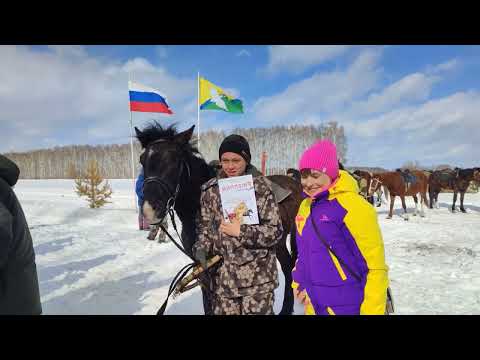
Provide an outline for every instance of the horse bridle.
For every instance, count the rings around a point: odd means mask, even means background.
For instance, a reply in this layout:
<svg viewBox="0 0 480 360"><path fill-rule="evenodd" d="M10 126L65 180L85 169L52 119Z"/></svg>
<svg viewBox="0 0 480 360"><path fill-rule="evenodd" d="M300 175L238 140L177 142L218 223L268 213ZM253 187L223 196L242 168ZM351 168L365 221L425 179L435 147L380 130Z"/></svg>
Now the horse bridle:
<svg viewBox="0 0 480 360"><path fill-rule="evenodd" d="M175 190L172 192L169 185L163 180L157 176L149 176L144 179L143 188L144 192L146 184L154 183L158 185L165 191L170 194L166 204L165 213L161 220L155 223L151 223L150 225L161 225L168 213L172 213L175 206L176 200L178 196L183 172L186 167L188 176L189 179L191 175L190 167L186 160L182 159L178 173L179 174L177 184ZM164 139L159 139L149 144L145 149L145 151L148 155L148 150L150 146L167 141ZM145 168L147 164L148 156L145 162Z"/></svg>
<svg viewBox="0 0 480 360"><path fill-rule="evenodd" d="M373 194L373 193L372 189L376 189L378 185L382 185L382 181L376 178L372 177L371 178L370 185L367 192L367 196L372 196ZM374 184L376 185L373 185Z"/></svg>
<svg viewBox="0 0 480 360"><path fill-rule="evenodd" d="M187 161L183 157L180 166L177 184L174 192L171 192L167 183L157 176L150 176L145 178L143 188L149 183L155 183L159 185L171 195L167 201L165 214L161 220L155 223L149 224L154 226L158 225L161 229L175 245L178 249L193 261L192 263L188 264L181 269L174 278L171 283L169 289L166 299L160 308L157 312L157 315L164 315L169 298L173 293L177 285L198 262L195 258L185 251L185 249L179 244L175 240L162 224L166 216L169 215L171 220L172 225L179 239L183 239L178 232L173 211L174 209L176 200L179 193L182 176L184 169L186 169L188 174L188 180L191 176L191 170ZM159 139L146 146L145 150L148 154L147 150L152 145L166 141L166 139ZM211 279L207 271L206 276L211 283ZM210 288L204 288L209 292L210 292ZM146 166L147 164L148 157L145 162Z"/></svg>

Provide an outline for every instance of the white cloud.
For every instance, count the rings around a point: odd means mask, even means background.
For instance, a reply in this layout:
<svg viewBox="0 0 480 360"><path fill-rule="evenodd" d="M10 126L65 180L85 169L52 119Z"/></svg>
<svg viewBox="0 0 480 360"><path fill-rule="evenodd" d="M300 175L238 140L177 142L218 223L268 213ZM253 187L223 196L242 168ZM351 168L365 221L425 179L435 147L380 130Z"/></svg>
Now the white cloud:
<svg viewBox="0 0 480 360"><path fill-rule="evenodd" d="M442 98L430 99L433 87L446 78L447 72L457 68L460 60L456 59L430 67L423 72L414 72L380 88L379 84L383 70L378 62L382 49L368 49L362 51L358 57L344 70L316 73L312 76L292 84L282 91L272 96L259 98L253 108L255 117L259 122L281 124L299 123L306 124L317 124L335 121L344 126L349 144L349 156L358 164L382 165L391 168L402 165L407 160L419 160L425 162L449 161L468 165L470 161L476 161L473 156L477 146L478 120L480 116L480 93L473 91L459 92Z"/></svg>
<svg viewBox="0 0 480 360"><path fill-rule="evenodd" d="M369 122L383 122L383 131L391 131L397 129L413 131L422 131L430 133L438 131L447 126L454 126L460 124L464 129L470 126L477 125L477 119L480 118L480 95L476 92L473 91L469 92L461 92L442 98L428 101L416 107L411 107L397 110L383 115L381 120L379 119L370 120Z"/></svg>
<svg viewBox="0 0 480 360"><path fill-rule="evenodd" d="M196 98L196 86L195 79L182 79L169 74L167 70L153 65L143 58L136 58L124 63L95 58L88 55L83 47L51 47L45 51L40 51L24 46L1 46L0 51L0 105L0 120L1 134L0 151L12 150L19 151L34 148L45 147L46 143L64 143L64 138L79 143L91 143L95 136L96 140L125 137L125 143L130 135L128 124L129 113L128 100L128 71L133 74L135 81L157 88L166 94L170 105L174 112L172 116L141 113L134 113L134 120L137 125L153 117L169 123L176 121L190 123L195 121L196 115L187 107L192 98ZM22 135L22 142L18 141L18 135Z"/></svg>
<svg viewBox="0 0 480 360"><path fill-rule="evenodd" d="M86 57L87 55L86 51L85 50L82 46L78 45L49 45L48 48L52 50L57 54L60 56L65 57Z"/></svg>
<svg viewBox="0 0 480 360"><path fill-rule="evenodd" d="M240 96L240 91L238 89L234 88L223 88L223 89L226 93L234 98L237 98L237 100Z"/></svg>
<svg viewBox="0 0 480 360"><path fill-rule="evenodd" d="M452 155L456 155L455 156L459 155L464 154L469 151L469 146L466 144L462 144L451 147L446 154L450 156Z"/></svg>
<svg viewBox="0 0 480 360"><path fill-rule="evenodd" d="M461 166L472 166L477 160L474 154L478 153L477 147L478 121L480 117L480 93L473 91L460 92L441 98L427 101L420 104L397 108L361 122L349 120L343 123L350 139L362 139L370 140L376 150L379 142L385 143L386 152L392 158L401 158L405 161L412 160L428 161L432 163L445 162L454 162Z"/></svg>
<svg viewBox="0 0 480 360"><path fill-rule="evenodd" d="M461 63L459 59L455 58L446 62L433 66L428 66L426 72L428 73L435 74L445 72L452 71L456 69L460 66Z"/></svg>
<svg viewBox="0 0 480 360"><path fill-rule="evenodd" d="M236 56L240 57L243 56L251 57L251 53L247 50L246 49L242 49L238 52L237 52Z"/></svg>
<svg viewBox="0 0 480 360"><path fill-rule="evenodd" d="M377 66L381 53L381 49L369 49L363 51L345 71L337 71L317 73L310 77L292 84L279 94L258 99L254 106L257 120L264 122L292 122L299 118L301 122L308 115L313 113L330 112L340 109L355 99L359 99L373 89L378 83L382 70Z"/></svg>
<svg viewBox="0 0 480 360"><path fill-rule="evenodd" d="M430 76L420 73L414 73L406 76L385 88L379 93L372 94L364 101L354 103L349 112L359 115L368 114L383 111L398 105L410 102L421 101L428 99L430 95L433 85L440 81L442 79L437 76Z"/></svg>
<svg viewBox="0 0 480 360"><path fill-rule="evenodd" d="M273 74L281 71L285 71L295 73L299 73L312 66L320 64L331 60L343 54L348 50L350 46L342 45L277 45L269 47L269 62L266 68L267 73Z"/></svg>

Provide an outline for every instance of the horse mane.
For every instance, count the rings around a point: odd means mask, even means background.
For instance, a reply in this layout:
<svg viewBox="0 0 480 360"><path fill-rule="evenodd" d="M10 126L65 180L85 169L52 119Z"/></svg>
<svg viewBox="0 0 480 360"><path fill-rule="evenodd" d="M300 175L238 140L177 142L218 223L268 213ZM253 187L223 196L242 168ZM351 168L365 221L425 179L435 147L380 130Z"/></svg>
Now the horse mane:
<svg viewBox="0 0 480 360"><path fill-rule="evenodd" d="M362 178L372 178L374 174L370 173L372 172L361 170L355 170L353 173L353 174Z"/></svg>
<svg viewBox="0 0 480 360"><path fill-rule="evenodd" d="M154 141L161 139L169 140L173 140L175 136L179 134L177 128L177 124L175 123L167 127L163 126L155 120L150 123L142 130L140 134L137 133L137 138L141 144L143 149L144 148ZM191 154L196 154L194 155L200 156L200 154L197 147L197 143L196 139L192 139L185 147L185 150Z"/></svg>

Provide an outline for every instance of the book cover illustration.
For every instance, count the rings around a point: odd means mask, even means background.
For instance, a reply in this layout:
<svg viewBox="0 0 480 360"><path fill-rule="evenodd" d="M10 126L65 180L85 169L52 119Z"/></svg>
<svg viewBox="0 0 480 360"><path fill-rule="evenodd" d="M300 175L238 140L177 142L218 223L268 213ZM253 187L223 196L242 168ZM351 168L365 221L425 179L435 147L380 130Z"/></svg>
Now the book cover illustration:
<svg viewBox="0 0 480 360"><path fill-rule="evenodd" d="M225 220L231 220L232 218L236 218L240 220L240 224L254 225L259 223L257 207L252 174L243 176L222 179L218 179L222 208Z"/></svg>

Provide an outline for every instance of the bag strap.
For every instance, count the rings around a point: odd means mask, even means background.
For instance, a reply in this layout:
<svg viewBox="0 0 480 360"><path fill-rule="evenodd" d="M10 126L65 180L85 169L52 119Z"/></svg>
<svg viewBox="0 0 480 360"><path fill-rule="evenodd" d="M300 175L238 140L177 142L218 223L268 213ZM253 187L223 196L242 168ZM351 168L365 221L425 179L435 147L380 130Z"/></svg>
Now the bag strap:
<svg viewBox="0 0 480 360"><path fill-rule="evenodd" d="M360 283L361 281L361 277L352 270L334 251L332 247L328 245L328 244L324 238L320 233L318 229L314 220L314 218L312 215L311 219L314 230L317 236L322 242L324 245L337 259ZM387 313L394 313L394 307L393 298L390 287L388 287L387 290L387 300L386 304L387 310L386 308Z"/></svg>
<svg viewBox="0 0 480 360"><path fill-rule="evenodd" d="M328 244L324 238L320 233L317 227L313 216L311 216L311 219L314 230L317 236L322 242L327 249L328 250L335 256L342 266L344 266L350 273L352 275L356 278L357 281L361 282L362 280L361 276L360 276L353 271L335 252L332 247L328 245Z"/></svg>

